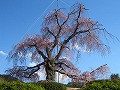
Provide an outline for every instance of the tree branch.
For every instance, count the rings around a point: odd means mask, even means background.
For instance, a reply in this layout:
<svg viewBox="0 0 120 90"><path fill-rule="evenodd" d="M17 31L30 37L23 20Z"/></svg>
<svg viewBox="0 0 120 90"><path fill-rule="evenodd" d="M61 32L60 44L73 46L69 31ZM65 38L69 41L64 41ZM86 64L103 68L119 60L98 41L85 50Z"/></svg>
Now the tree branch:
<svg viewBox="0 0 120 90"><path fill-rule="evenodd" d="M63 42L62 46L61 46L59 51L57 55L55 56L56 60L60 58L59 57L61 56L63 50L68 42L73 38L74 38L75 35L79 33L76 33L78 29L79 24L78 20L80 17L81 13L81 9L80 8L79 13L77 19L77 25L73 33L74 34L72 34L65 40ZM64 23L65 23L65 22L64 21ZM83 31L82 30L82 32L83 32Z"/></svg>
<svg viewBox="0 0 120 90"><path fill-rule="evenodd" d="M55 36L53 32L52 32L48 29L48 33L50 33L54 38Z"/></svg>
<svg viewBox="0 0 120 90"><path fill-rule="evenodd" d="M62 68L62 64L63 65L71 69L72 71L72 68L66 64L62 62L57 62L59 63L55 63L55 65L60 65L58 66Z"/></svg>
<svg viewBox="0 0 120 90"><path fill-rule="evenodd" d="M28 68L23 71L26 71L28 70L31 69L31 71L28 77L29 79L29 77L40 69L40 66L45 64L45 62L41 62L43 63L37 64L36 66L30 67L26 67ZM35 71L34 68L37 68Z"/></svg>
<svg viewBox="0 0 120 90"><path fill-rule="evenodd" d="M36 44L35 47L37 51L42 57L45 61L47 58L42 51L41 52L37 46Z"/></svg>
<svg viewBox="0 0 120 90"><path fill-rule="evenodd" d="M75 78L76 77L77 79L78 76L65 73L66 72L62 72L58 70L56 70L54 71L65 75L66 75L70 78Z"/></svg>

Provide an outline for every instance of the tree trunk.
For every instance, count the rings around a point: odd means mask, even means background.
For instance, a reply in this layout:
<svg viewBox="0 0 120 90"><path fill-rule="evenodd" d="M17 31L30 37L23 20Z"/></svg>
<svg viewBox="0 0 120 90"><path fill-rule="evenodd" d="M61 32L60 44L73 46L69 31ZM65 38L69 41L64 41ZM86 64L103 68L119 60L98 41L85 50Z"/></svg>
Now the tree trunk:
<svg viewBox="0 0 120 90"><path fill-rule="evenodd" d="M55 69L54 60L48 60L46 63L45 69L46 71L46 80L51 81L55 81Z"/></svg>

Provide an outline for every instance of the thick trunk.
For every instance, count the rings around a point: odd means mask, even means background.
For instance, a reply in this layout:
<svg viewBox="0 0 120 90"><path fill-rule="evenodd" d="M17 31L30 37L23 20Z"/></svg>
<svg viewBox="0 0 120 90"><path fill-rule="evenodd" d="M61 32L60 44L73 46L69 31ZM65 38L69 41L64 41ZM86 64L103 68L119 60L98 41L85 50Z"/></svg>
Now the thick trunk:
<svg viewBox="0 0 120 90"><path fill-rule="evenodd" d="M45 65L46 73L46 80L51 81L55 81L55 68L54 61L52 60L48 60L50 61L46 62L46 67Z"/></svg>

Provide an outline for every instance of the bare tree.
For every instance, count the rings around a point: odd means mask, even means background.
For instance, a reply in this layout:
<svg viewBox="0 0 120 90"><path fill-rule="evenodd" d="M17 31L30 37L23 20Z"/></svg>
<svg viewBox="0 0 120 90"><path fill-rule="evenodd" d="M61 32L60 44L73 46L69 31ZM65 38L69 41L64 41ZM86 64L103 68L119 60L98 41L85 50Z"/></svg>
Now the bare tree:
<svg viewBox="0 0 120 90"><path fill-rule="evenodd" d="M18 43L9 54L9 58L13 60L14 62L14 67L11 69L7 70L8 73L18 78L37 79L38 77L36 72L44 68L46 73L46 80L50 80L54 81L55 79L55 72L58 72L62 74L66 75L71 78L80 74L80 70L77 69L71 62L71 61L64 58L62 58L66 56L69 57L69 53L76 52L78 51L74 49L75 45L77 45L80 47L85 47L86 50L90 52L92 51L96 51L102 53L109 52L109 47L104 44L101 40L101 36L102 38L106 38L106 34L110 35L109 34L105 29L101 28L103 26L96 21L91 20L91 19L84 16L84 12L88 9L85 9L84 5L77 3L71 7L70 13L66 14L61 10L63 9L56 9L47 14L42 24L42 27L40 31L40 34L36 34L31 36L29 36L23 41ZM22 65L27 59L26 58L29 54L31 55L31 59L35 62L37 63L36 66L31 67L25 66L18 66L19 61Z"/></svg>

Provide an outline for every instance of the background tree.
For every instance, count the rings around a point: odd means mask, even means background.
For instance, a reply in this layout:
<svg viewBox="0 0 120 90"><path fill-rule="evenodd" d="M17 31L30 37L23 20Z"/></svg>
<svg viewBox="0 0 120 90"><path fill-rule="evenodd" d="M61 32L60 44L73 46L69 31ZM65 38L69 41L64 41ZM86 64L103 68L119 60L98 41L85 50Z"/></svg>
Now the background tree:
<svg viewBox="0 0 120 90"><path fill-rule="evenodd" d="M1 75L0 73L0 80L1 78L4 79L6 81L10 82L14 81L18 81L18 79L9 75L5 75L3 74Z"/></svg>
<svg viewBox="0 0 120 90"><path fill-rule="evenodd" d="M101 28L102 25L100 24L96 21L91 20L91 19L84 16L84 12L88 9L85 9L84 5L77 3L71 7L70 13L66 14L60 9L56 9L47 14L42 24L42 27L40 31L40 34L35 34L31 36L26 36L28 37L24 40L18 43L9 54L9 58L13 60L14 65L12 69L7 70L7 73L20 79L24 78L31 79L38 79L38 76L36 72L42 69L45 69L46 79L46 80L50 80L54 81L55 79L55 72L58 72L62 74L66 75L71 78L76 77L80 74L80 70L77 69L71 62L71 61L66 58L62 58L65 57L69 57L71 52L73 54L74 53L78 51L79 51L72 47L76 47L76 45L79 47L85 47L86 51L90 51L88 52L95 51L104 54L105 52L109 52L109 47L104 44L101 40L105 35L106 40L107 39L106 35L110 35L106 30ZM36 66L30 67L24 65L24 63L27 59L25 58L29 55L31 55L32 62L36 62ZM19 66L19 62L25 66Z"/></svg>
<svg viewBox="0 0 120 90"><path fill-rule="evenodd" d="M111 74L110 79L113 80L119 80L120 78L119 74Z"/></svg>

